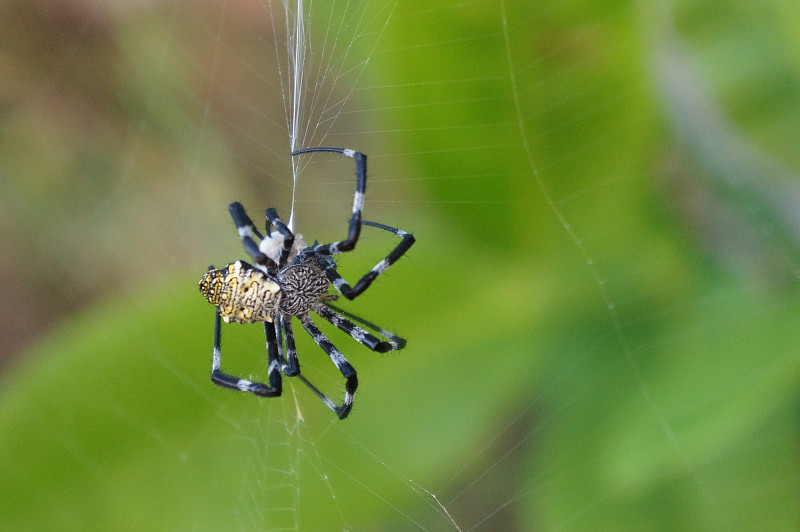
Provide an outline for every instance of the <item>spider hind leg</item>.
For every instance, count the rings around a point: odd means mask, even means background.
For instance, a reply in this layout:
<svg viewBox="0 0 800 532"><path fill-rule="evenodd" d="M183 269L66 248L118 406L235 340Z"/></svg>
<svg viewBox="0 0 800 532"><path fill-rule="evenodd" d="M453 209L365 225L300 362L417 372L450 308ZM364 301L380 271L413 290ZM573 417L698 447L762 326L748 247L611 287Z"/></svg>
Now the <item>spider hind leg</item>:
<svg viewBox="0 0 800 532"><path fill-rule="evenodd" d="M269 385L252 381L234 376L221 371L221 317L218 309L215 314L215 328L211 379L214 384L224 388L252 393L258 396L267 397L276 397L282 395L281 367L274 328L271 323L265 323L265 329L267 337Z"/></svg>

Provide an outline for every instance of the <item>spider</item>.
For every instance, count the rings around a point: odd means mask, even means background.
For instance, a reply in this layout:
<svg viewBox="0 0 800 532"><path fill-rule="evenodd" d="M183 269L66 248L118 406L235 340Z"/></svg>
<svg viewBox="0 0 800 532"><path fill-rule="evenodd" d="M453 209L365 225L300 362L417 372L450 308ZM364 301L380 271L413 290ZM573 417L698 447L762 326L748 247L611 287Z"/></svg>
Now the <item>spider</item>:
<svg viewBox="0 0 800 532"><path fill-rule="evenodd" d="M216 385L265 397L276 397L282 394L281 374L301 380L341 419L346 418L352 409L354 395L358 384L356 370L314 323L311 317L312 312L349 335L360 344L380 353L402 349L407 341L330 303L339 297L328 293L330 284L342 295L351 300L365 291L373 281L404 254L416 240L412 235L402 230L373 222L361 221L367 178L366 155L350 149L315 147L294 151L291 156L314 152L334 152L355 159L357 182L347 239L332 243L308 245L281 221L274 207L266 210L266 239L260 234L240 202L231 203L229 210L245 249L254 264L238 260L220 269L210 266L199 282L200 293L216 308L211 380ZM268 356L268 384L254 382L225 373L221 369L221 321L228 323L264 323ZM346 379L344 399L338 406L301 375L292 326L292 318L296 318ZM400 243L352 287L338 273L332 255L352 251L359 238L362 225L383 229L401 238ZM384 341L369 332L364 327L382 335Z"/></svg>

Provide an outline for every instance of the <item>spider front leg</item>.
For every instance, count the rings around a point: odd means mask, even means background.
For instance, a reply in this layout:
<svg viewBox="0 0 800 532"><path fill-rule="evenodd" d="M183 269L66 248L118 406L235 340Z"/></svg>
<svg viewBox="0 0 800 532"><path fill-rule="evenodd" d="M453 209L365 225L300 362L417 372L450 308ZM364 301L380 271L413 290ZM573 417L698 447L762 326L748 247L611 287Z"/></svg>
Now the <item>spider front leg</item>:
<svg viewBox="0 0 800 532"><path fill-rule="evenodd" d="M401 238L401 242L382 260L368 272L352 287L339 275L336 269L336 265L331 261L325 270L325 275L339 292L347 298L352 300L366 290L375 279L384 272L402 256L407 252L410 247L414 244L415 240L411 234L396 228L373 222L364 221L363 224L370 226L379 228L391 232ZM319 246L313 249L317 250Z"/></svg>
<svg viewBox="0 0 800 532"><path fill-rule="evenodd" d="M315 246L317 253L324 255L332 255L352 250L355 246L360 234L362 222L362 213L367 180L367 171L366 167L367 159L366 155L351 149L347 149L327 147L316 147L295 151L290 155L295 156L303 153L320 152L334 152L353 158L356 165L357 180L352 212L347 239L329 244Z"/></svg>
<svg viewBox="0 0 800 532"><path fill-rule="evenodd" d="M282 392L281 369L274 325L268 322L264 323L267 340L268 360L268 374L270 385L254 382L225 373L221 369L221 317L218 309L215 313L215 325L211 380L215 384L225 388L252 393L259 396L272 397L280 396Z"/></svg>

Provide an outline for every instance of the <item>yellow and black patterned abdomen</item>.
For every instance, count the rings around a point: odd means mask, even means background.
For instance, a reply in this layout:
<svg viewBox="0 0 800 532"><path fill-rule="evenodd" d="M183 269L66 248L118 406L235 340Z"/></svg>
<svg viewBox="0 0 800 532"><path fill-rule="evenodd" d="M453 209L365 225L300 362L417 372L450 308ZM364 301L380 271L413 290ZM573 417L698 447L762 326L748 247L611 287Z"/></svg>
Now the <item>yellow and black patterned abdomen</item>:
<svg viewBox="0 0 800 532"><path fill-rule="evenodd" d="M220 315L226 323L231 322L239 323L272 322L278 311L281 297L281 291L279 285L268 278L266 274L249 264L242 261L237 261L221 269L210 269L204 274L199 283L199 288L204 297L213 305L219 309Z"/></svg>

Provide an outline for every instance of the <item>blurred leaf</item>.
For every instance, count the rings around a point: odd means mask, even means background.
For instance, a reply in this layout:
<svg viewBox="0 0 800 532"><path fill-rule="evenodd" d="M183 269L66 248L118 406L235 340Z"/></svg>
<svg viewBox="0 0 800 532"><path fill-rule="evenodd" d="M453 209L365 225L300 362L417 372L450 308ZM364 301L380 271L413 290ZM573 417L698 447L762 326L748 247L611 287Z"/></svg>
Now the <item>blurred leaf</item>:
<svg viewBox="0 0 800 532"><path fill-rule="evenodd" d="M172 275L243 254L223 208L235 198L259 208L285 190L286 153L254 132L252 104L265 85L244 86L252 64L245 19L202 10L187 28L210 28L195 45L177 17L128 19L118 41L125 65L119 102L136 127L150 128L167 146L144 135L115 153L136 167L100 203L74 224L75 203L64 190L23 179L10 188L36 245L17 256L47 251L89 286L105 287L105 275L118 275L132 291L66 319L4 373L0 395L0 529L408 529L452 529L441 503L464 529L797 529L797 478L798 289L792 199L798 190L791 141L798 104L791 43L796 20L776 4L757 10L745 2L678 4L674 14L629 3L569 2L545 6L522 2L446 4L399 2L371 66L360 106L379 109L364 130L395 135L370 159L380 200L368 205L371 217L415 232L417 245L349 309L410 339L404 352L372 354L335 330L330 335L359 371L360 386L352 418L340 423L299 383L286 378L284 397L266 401L216 388L208 381L213 313L197 292L194 278ZM102 157L76 164L50 135L18 134L27 115L17 109L7 153L23 138L17 166L45 143L47 156L28 166L34 177L51 176L65 167L95 183L112 172ZM265 358L261 328L230 325L224 329L224 365L243 376L263 377ZM304 374L337 399L342 379L310 339L297 334ZM366 231L358 252L339 261L349 277L372 266L388 243ZM44 258L40 286L72 287L68 275ZM34 229L38 211L72 232L55 239ZM219 77L200 59L219 36ZM236 109L217 122L195 122L206 110ZM270 184L252 196L239 171ZM211 78L207 91L182 87L200 73ZM102 253L86 235L89 227L101 228ZM762 30L778 18L786 29L777 36ZM772 156L784 159L788 171L775 173ZM734 116L707 129L709 116ZM728 186L744 175L747 193ZM660 33L675 15L677 33ZM742 153L770 154L740 163ZM687 98L708 87L705 101ZM183 168L187 181L167 179ZM53 204L65 209L60 215L41 207Z"/></svg>

